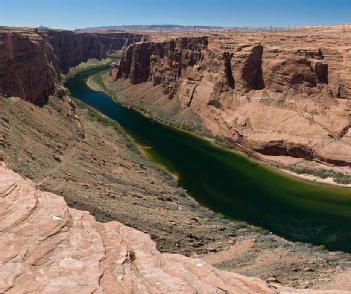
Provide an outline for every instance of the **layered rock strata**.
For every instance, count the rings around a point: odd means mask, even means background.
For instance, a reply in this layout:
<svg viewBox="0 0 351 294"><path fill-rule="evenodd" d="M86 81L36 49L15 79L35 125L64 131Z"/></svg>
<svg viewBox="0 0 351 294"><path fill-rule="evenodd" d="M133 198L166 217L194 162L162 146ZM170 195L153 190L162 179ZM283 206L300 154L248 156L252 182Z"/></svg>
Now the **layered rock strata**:
<svg viewBox="0 0 351 294"><path fill-rule="evenodd" d="M192 259L179 255L159 253L148 235L117 222L99 223L86 212L76 210L68 207L63 198L54 194L38 190L30 180L25 180L1 163L0 168L0 213L2 217L0 223L0 291L8 293L22 293L26 292L45 293L237 293L344 293L348 293L341 291L300 291L267 284L257 278L250 278L216 269L200 259Z"/></svg>
<svg viewBox="0 0 351 294"><path fill-rule="evenodd" d="M17 96L38 104L43 104L49 95L54 93L56 85L59 80L58 61L50 44L39 34L37 30L32 29L20 30L14 30L0 29L0 93L6 96Z"/></svg>
<svg viewBox="0 0 351 294"><path fill-rule="evenodd" d="M269 89L275 92L282 92L294 86L316 87L328 83L328 65L324 60L323 51L291 50L273 49L265 50L261 44L243 44L230 51L208 49L208 37L181 37L165 42L147 42L133 44L127 48L121 61L112 65L111 75L116 80L120 78L129 78L132 84L137 84L142 82L151 81L156 85L160 84L166 88L172 83L176 83L182 78L191 81L203 81L209 73L216 86L224 84L241 93L245 93L255 90ZM219 95L227 89L222 87ZM341 92L337 89L336 96Z"/></svg>
<svg viewBox="0 0 351 294"><path fill-rule="evenodd" d="M159 251L190 256L200 256L217 268L269 280L273 277L284 285L291 287L324 287L328 289L351 289L350 283L334 282L339 275L347 273L350 266L344 253L328 252L306 244L293 243L239 221L227 220L202 206L193 199L169 176L162 172L137 152L132 141L115 125L101 117L97 120L95 114L79 105L76 109L68 96L61 99L51 96L44 107L37 107L19 98L0 98L0 157L11 169L35 182L41 189L64 197L68 205L77 209L89 211L100 222L117 221L150 235Z"/></svg>
<svg viewBox="0 0 351 294"><path fill-rule="evenodd" d="M43 30L39 33L44 36L48 41L50 43L59 62L59 69L64 73L68 72L69 68L78 65L78 64L91 58L95 58L100 59L106 57L107 53L117 50L121 50L124 46L128 46L130 44L141 40L144 35L138 34L120 32L122 33L76 33L71 31L49 30Z"/></svg>
<svg viewBox="0 0 351 294"><path fill-rule="evenodd" d="M145 42L136 44L127 48L121 61L112 64L111 76L116 80L120 78L129 78L132 84L136 84L148 81L152 81L154 85L162 85L165 92L171 99L178 89L178 82L181 76L184 75L183 70L196 65L202 57L201 51L207 48L208 41L207 37L202 37L188 38L184 37L171 40L168 42Z"/></svg>
<svg viewBox="0 0 351 294"><path fill-rule="evenodd" d="M131 43L143 39L141 34L118 33L100 34L76 33L69 31L25 29L0 28L0 94L7 96L17 96L39 105L46 103L48 96L59 92L58 87L58 83L60 79L60 72L66 73L70 67L78 64L91 58L104 58L108 52L115 50L119 50Z"/></svg>
<svg viewBox="0 0 351 294"><path fill-rule="evenodd" d="M146 82L163 89L165 97L178 99L182 109L189 108L201 117L204 124L214 135L220 135L245 150L251 150L263 155L274 156L286 156L316 160L340 166L351 166L350 109L351 105L348 56L351 47L347 41L351 39L351 30L341 35L321 32L308 34L308 32L266 33L236 33L230 32L210 33L208 37L189 37L185 43L176 40L131 44L125 52L121 62L112 64L110 75L115 80L129 79L132 85L138 85Z"/></svg>

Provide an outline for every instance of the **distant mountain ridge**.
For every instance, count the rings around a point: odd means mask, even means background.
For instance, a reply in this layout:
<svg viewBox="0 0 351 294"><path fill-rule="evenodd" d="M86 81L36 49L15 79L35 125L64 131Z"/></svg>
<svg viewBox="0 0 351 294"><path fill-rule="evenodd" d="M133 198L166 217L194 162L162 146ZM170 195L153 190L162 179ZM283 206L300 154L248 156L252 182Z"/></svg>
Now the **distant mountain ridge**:
<svg viewBox="0 0 351 294"><path fill-rule="evenodd" d="M130 25L112 26L108 26L90 27L78 29L75 31L79 32L100 31L132 30L159 30L190 31L203 31L222 30L226 29L235 30L243 32L271 31L284 30L289 29L284 27L272 27L274 26L257 27L244 26L238 27L212 26L196 25L192 26L180 25L167 24L163 25Z"/></svg>
<svg viewBox="0 0 351 294"><path fill-rule="evenodd" d="M176 25L170 24L166 24L162 25L131 25L111 26L107 26L91 27L79 29L76 31L87 30L123 30L127 29L146 30L199 30L197 29L204 30L222 29L226 27L216 26L202 26L200 25L192 26Z"/></svg>

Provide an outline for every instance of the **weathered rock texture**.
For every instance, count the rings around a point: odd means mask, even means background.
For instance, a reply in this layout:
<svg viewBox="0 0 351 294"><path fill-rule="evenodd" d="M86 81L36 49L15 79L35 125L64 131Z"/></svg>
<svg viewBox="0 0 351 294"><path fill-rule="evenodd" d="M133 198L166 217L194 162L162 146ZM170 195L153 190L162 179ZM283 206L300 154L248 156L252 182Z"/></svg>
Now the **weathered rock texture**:
<svg viewBox="0 0 351 294"><path fill-rule="evenodd" d="M156 36L152 42L132 44L127 48L120 63L113 63L110 74L114 80L129 79L136 94L138 85L146 82L162 88L166 97L178 99L182 110L189 108L200 116L205 126L214 134L227 138L240 149L253 151L266 156L287 156L318 160L340 166L351 166L350 111L351 107L350 52L351 29L340 31L327 29L323 30L308 30L268 33L209 32L208 37L193 36L186 38L187 42L179 42L180 38L168 41L157 42ZM180 45L173 46L174 42Z"/></svg>
<svg viewBox="0 0 351 294"><path fill-rule="evenodd" d="M27 292L40 293L238 293L300 293L301 291L273 286L255 278L250 278L216 269L200 259L193 259L178 255L159 253L148 235L117 222L99 223L86 212L68 208L63 198L54 194L38 190L30 180L25 180L7 168L1 162L0 171L0 213L2 217L0 223L0 291L8 293L23 293ZM308 291L308 293L327 293L322 291ZM329 291L329 293L347 293L340 291Z"/></svg>
<svg viewBox="0 0 351 294"><path fill-rule="evenodd" d="M197 64L202 57L201 50L207 48L208 41L207 37L189 38L184 37L165 42L148 42L138 43L133 46L128 47L120 63L112 63L111 75L114 79L125 78L129 78L132 84L136 84L148 81L152 81L154 85L162 84L165 94L168 94L171 99L179 87L177 82L182 75L184 70Z"/></svg>
<svg viewBox="0 0 351 294"><path fill-rule="evenodd" d="M302 86L315 87L319 84L328 84L328 65L324 60L322 50L294 50L265 48L260 44L254 44L250 43L237 46L234 50L218 50L208 48L208 37L180 37L169 41L136 43L128 47L120 63L113 63L111 74L114 79L129 78L132 84L136 84L152 80L155 85L160 84L167 88L170 83L176 83L180 78L199 82L205 78L210 72L217 84L225 84L241 93L246 93L252 90L269 89L276 92L282 92L294 86ZM218 95L226 90L222 88Z"/></svg>
<svg viewBox="0 0 351 294"><path fill-rule="evenodd" d="M49 30L39 31L49 42L53 48L55 55L58 57L60 70L64 73L68 72L69 68L77 65L83 61L86 61L91 58L96 58L98 59L106 57L106 54L112 51L121 49L125 46L142 39L142 34L124 33L125 32L117 33L97 33L93 34L89 33L76 33L71 31Z"/></svg>
<svg viewBox="0 0 351 294"><path fill-rule="evenodd" d="M66 73L70 67L78 64L91 58L104 58L108 52L121 49L125 46L133 42L141 40L142 34L116 33L99 34L79 33L68 31L25 29L20 29L0 28L0 93L6 96L17 96L37 104L45 104L49 95L54 94L60 79L60 72Z"/></svg>
<svg viewBox="0 0 351 294"><path fill-rule="evenodd" d="M47 97L55 91L56 84L59 80L59 74L57 70L58 61L49 43L35 30L10 30L0 29L0 93L5 95L21 97L37 104L41 104L45 102Z"/></svg>

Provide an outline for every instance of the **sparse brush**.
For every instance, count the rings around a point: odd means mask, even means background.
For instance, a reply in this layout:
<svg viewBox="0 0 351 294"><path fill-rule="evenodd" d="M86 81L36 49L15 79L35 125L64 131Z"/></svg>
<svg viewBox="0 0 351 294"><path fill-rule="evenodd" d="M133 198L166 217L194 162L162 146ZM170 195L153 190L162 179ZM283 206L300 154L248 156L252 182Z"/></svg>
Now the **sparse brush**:
<svg viewBox="0 0 351 294"><path fill-rule="evenodd" d="M351 184L351 176L340 172L332 171L334 170L322 169L315 169L304 167L289 167L289 170L295 173L300 174L305 174L310 175L321 178L321 179L332 178L336 183L343 184Z"/></svg>

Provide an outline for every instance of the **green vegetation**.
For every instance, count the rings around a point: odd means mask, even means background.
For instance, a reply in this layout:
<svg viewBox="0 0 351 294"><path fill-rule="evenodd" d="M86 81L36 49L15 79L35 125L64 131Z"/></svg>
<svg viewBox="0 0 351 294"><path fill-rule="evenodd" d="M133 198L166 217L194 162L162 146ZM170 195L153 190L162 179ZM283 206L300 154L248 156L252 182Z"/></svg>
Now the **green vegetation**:
<svg viewBox="0 0 351 294"><path fill-rule="evenodd" d="M125 138L127 147L131 150L135 152L140 153L136 145L133 140L124 130L117 122L111 119L99 112L94 109L88 105L76 98L72 97L72 99L77 106L80 111L83 111L84 115L89 121L100 124L100 125L114 129L117 133L123 135Z"/></svg>
<svg viewBox="0 0 351 294"><path fill-rule="evenodd" d="M106 91L108 90L102 78L102 74L100 73L101 74L97 74L90 76L87 80L87 85L92 89L96 91ZM108 68L107 70L103 72L108 72Z"/></svg>
<svg viewBox="0 0 351 294"><path fill-rule="evenodd" d="M106 70L93 74L87 78L87 83L89 87L96 91L103 91L107 93L122 105L126 107L131 107L144 115L148 118L169 126L191 132L204 138L208 138L216 144L224 148L233 149L233 144L224 139L223 137L215 136L205 128L203 126L200 121L194 120L190 122L188 121L181 121L172 118L166 113L158 111L150 111L145 108L145 106L137 106L129 104L127 97L123 96L120 89L114 88L112 84L107 82L107 75L109 68L109 64L119 58L114 56L101 60L91 59L73 68L71 68L69 73L64 78L64 82L81 72L84 72L90 69L99 68L106 66ZM290 166L285 168L297 174L302 174L311 175L322 179L331 178L338 184L351 184L351 175L344 174L344 173L326 169L316 169L304 167ZM74 102L78 102L77 98Z"/></svg>
<svg viewBox="0 0 351 294"><path fill-rule="evenodd" d="M288 169L293 172L297 174L305 174L314 176L322 179L331 178L337 183L342 184L351 184L351 176L343 173L325 169L315 169L304 167L297 167L292 166L288 167Z"/></svg>
<svg viewBox="0 0 351 294"><path fill-rule="evenodd" d="M109 67L110 64L114 61L118 59L117 57L108 57L106 58L101 60L95 59L89 59L88 61L80 63L79 65L70 68L68 73L67 74L62 76L63 78L63 84L64 82L65 84L68 79L73 77L77 74L81 72L83 72L87 70L103 66Z"/></svg>
<svg viewBox="0 0 351 294"><path fill-rule="evenodd" d="M136 110L151 119L159 122L165 124L201 135L206 136L206 137L211 135L209 131L203 126L201 121L197 115L198 114L193 113L191 118L178 120L175 112L162 110L158 107L156 107L151 103L147 104L142 102L138 104L130 101L131 100L122 93L124 89L120 86L116 86L116 83L110 82L105 72L100 73L101 77L101 84L99 84L104 86L104 91L114 98L116 101L126 107L130 107ZM178 99L175 96L174 100Z"/></svg>
<svg viewBox="0 0 351 294"><path fill-rule="evenodd" d="M86 110L86 116L90 121L97 122L105 126L111 127L115 129L117 130L115 131L120 131L121 129L119 125L115 122L107 117L103 115L89 106L79 100L75 98L72 98L75 103L78 107L80 109L82 109Z"/></svg>

